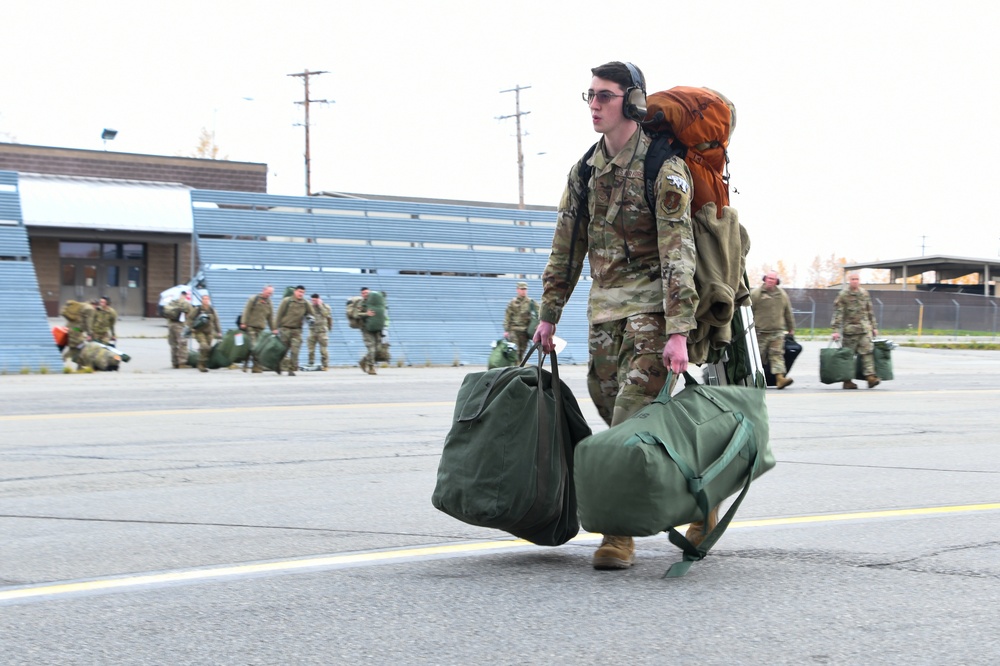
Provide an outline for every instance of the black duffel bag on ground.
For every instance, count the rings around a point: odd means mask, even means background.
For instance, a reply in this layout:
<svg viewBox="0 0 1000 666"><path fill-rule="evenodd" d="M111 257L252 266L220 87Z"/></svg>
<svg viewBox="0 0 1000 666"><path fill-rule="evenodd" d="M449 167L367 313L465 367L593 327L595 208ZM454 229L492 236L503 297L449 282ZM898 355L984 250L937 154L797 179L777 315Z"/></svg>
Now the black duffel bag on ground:
<svg viewBox="0 0 1000 666"><path fill-rule="evenodd" d="M537 367L519 366L493 369L467 375L457 397L452 428L446 438L431 503L438 509L468 524L499 529L539 545L558 546L576 536L579 530L573 471L574 446L592 432L569 388L559 380L556 354L551 354L551 372L543 370L544 355L539 348ZM534 344L525 356L525 362L537 348Z"/></svg>

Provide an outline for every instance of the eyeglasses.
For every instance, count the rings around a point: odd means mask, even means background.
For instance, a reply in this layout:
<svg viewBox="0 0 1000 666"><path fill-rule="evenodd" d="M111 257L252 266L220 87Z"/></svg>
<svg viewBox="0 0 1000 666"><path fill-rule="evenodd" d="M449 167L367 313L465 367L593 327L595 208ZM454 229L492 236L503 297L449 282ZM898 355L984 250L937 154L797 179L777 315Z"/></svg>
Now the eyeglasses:
<svg viewBox="0 0 1000 666"><path fill-rule="evenodd" d="M614 94L608 91L597 91L589 90L581 94L583 100L589 104L596 98L600 104L608 104L615 98L625 96L623 95Z"/></svg>

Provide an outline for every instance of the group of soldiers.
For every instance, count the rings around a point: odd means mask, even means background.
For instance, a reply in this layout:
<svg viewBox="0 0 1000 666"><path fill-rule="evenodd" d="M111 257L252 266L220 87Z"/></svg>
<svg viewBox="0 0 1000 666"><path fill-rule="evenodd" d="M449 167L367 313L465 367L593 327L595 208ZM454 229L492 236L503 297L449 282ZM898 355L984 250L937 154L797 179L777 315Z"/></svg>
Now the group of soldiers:
<svg viewBox="0 0 1000 666"><path fill-rule="evenodd" d="M278 337L286 348L285 354L273 369L280 375L284 370L289 376L295 376L301 349L304 325L309 324L307 343L309 366L313 366L318 355L320 362L319 370L327 371L329 366L328 335L333 326L332 310L316 292L306 299L304 286L297 285L281 300L275 313L272 299L274 287L267 284L260 292L249 297L238 320L238 328L246 337L245 343L251 350L243 364L243 372L260 373L266 369L253 353L259 338L266 331ZM168 339L173 369L187 365L187 336L193 338L198 344L197 368L202 372L208 372L208 364L213 346L222 336L218 315L212 305L210 295L202 296L200 305L192 305L190 293L184 291L164 308L164 314L168 320ZM381 343L382 330L370 332L362 328L367 352L359 364L368 374L375 374L377 348ZM376 314L367 307L369 292L367 287L362 289L356 317L362 321ZM348 318L352 318L350 306Z"/></svg>
<svg viewBox="0 0 1000 666"><path fill-rule="evenodd" d="M794 336L794 320L789 299L784 290L779 287L780 280L776 272L772 271L763 276L763 284L751 293L751 301L760 355L769 365L778 389L784 389L794 381L787 375L784 346L786 333L790 336ZM839 341L861 358L862 370L869 388L873 388L882 382L875 371L873 338L879 335L870 294L860 286L860 275L852 272L848 277L848 285L839 292L834 304L834 315L831 323L833 341ZM843 382L843 389L858 389L851 379Z"/></svg>
<svg viewBox="0 0 1000 666"><path fill-rule="evenodd" d="M110 300L106 295L88 302L70 300L62 307L61 314L66 321L67 337L64 353L64 359L81 365L81 354L87 342L95 342L105 345L113 346L117 339L116 327L118 314L110 304Z"/></svg>

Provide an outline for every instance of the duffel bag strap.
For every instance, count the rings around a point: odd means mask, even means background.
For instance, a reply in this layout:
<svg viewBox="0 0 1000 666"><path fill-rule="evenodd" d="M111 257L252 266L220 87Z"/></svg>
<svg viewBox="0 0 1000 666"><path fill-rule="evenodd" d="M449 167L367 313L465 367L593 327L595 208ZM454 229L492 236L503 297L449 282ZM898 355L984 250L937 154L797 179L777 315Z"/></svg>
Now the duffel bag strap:
<svg viewBox="0 0 1000 666"><path fill-rule="evenodd" d="M708 533L698 546L693 545L688 539L673 527L668 528L668 537L671 542L682 550L684 554L682 560L673 564L662 577L680 577L686 574L694 562L702 560L722 535L728 527L749 490L758 468L759 462L759 452L755 443L751 437L749 444L750 463L745 484L742 490L728 510L712 531ZM749 425L752 432L752 426L749 421L743 420L745 424ZM708 513L703 513L707 520Z"/></svg>

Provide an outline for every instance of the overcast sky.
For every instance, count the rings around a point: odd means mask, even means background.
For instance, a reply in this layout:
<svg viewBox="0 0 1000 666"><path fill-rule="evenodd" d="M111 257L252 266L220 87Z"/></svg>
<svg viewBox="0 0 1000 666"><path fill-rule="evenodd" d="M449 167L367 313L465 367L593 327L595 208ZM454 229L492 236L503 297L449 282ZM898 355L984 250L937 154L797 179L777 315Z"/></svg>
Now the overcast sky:
<svg viewBox="0 0 1000 666"><path fill-rule="evenodd" d="M312 189L517 203L518 193L515 119L514 94L500 91L530 86L521 96L526 203L556 205L570 167L596 138L580 93L590 85L590 68L610 60L630 60L644 70L650 91L681 85L707 86L724 92L737 106L738 124L730 147L733 201L752 238L751 266L783 260L804 275L815 256L861 261L939 254L995 259L1000 253L1000 225L995 220L993 164L1000 137L1000 5L962 0L732 1L626 3L452 0L333 2L227 0L124 2L9 0L4 3L0 64L0 141L102 150L101 129L119 130L108 151L191 156L202 128L215 132L222 157L268 164L270 193L304 194L303 79L287 75L308 69L330 72L311 79L310 98L335 102L311 106Z"/></svg>

